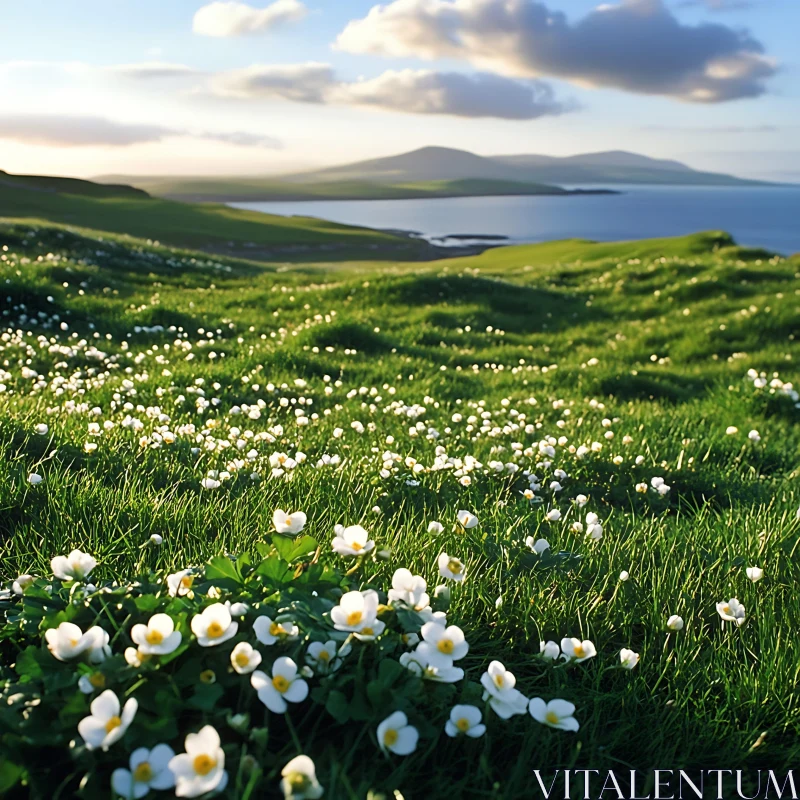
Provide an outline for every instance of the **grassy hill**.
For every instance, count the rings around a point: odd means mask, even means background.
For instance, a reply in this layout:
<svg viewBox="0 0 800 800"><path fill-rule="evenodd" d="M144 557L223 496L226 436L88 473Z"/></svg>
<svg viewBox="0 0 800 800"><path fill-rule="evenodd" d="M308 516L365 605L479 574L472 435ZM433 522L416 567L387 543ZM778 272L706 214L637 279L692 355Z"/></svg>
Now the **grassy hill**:
<svg viewBox="0 0 800 800"><path fill-rule="evenodd" d="M531 798L531 769L680 767L786 771L800 759L797 637L800 525L798 397L788 381L797 374L798 262L739 247L723 232L640 242L553 242L425 263L368 260L253 263L122 237L25 221L0 221L0 615L0 725L4 787L22 795L107 797L112 770L126 765L132 748L166 742L179 753L187 733L212 724L222 739L232 796L272 796L283 765L300 751L310 756L329 797L385 796ZM265 712L248 675L233 671L232 647L250 643L268 675L279 656L313 666L306 693L284 713ZM483 699L481 677L494 659L512 671L523 697L574 703L578 732L548 728L526 712L503 720ZM469 642L450 683L413 666L422 621L416 602L443 612ZM76 731L100 685L139 704L123 743L88 753ZM91 663L55 659L43 644L43 630L67 620L108 631L110 654ZM377 590L381 626L363 641L333 629L330 614L343 592ZM156 612L168 614L183 637L175 654L138 661L131 628ZM236 602L234 638L204 647L189 622L208 606ZM420 735L411 755L382 757L375 730L397 708ZM53 579L50 559L76 547L96 557L92 589ZM455 703L475 705L488 728L480 739L448 738L443 729ZM597 654L579 663L542 659L540 641L590 640ZM342 557L331 546L335 524L362 525L375 545ZM425 578L428 593L406 604L386 593L400 567ZM274 534L274 510L305 511L305 529L296 538ZM309 657L309 647L336 638L351 645L326 665ZM299 634L277 633L269 645L254 633L263 614ZM192 567L191 584L175 597L165 589L166 575ZM719 611L733 597L747 609L743 626L722 621ZM448 580L438 566L440 554L463 561L464 581ZM633 670L620 666L623 647L640 655ZM468 529L456 520L462 508L478 518ZM21 588L6 582L23 573L38 576ZM764 579L754 584L744 570L763 567ZM670 615L681 615L683 629L667 628Z"/></svg>
<svg viewBox="0 0 800 800"><path fill-rule="evenodd" d="M204 249L212 252L262 259L288 254L301 259L304 254L328 253L331 258L348 257L369 252L378 257L389 254L393 257L413 257L425 249L421 244L365 228L351 227L313 218L276 216L235 209L219 204L192 204L154 198L139 190L126 186L119 187L61 178L8 176L4 173L0 177L0 217L28 218L158 240L171 245Z"/></svg>

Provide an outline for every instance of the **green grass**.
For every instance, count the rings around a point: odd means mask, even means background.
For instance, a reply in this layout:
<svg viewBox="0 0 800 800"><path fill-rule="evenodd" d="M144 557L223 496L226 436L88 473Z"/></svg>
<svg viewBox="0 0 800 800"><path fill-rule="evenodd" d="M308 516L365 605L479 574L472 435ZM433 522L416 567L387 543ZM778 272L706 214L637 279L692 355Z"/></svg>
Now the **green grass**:
<svg viewBox="0 0 800 800"><path fill-rule="evenodd" d="M258 264L22 221L0 224L0 323L0 564L1 575L50 574L49 559L76 546L98 557L97 580L128 579L138 565L174 571L220 554L250 552L269 537L273 509L304 510L325 565L342 566L328 546L335 523L363 524L389 559L367 561L349 580L386 589L399 566L440 584L435 562L441 551L465 560L468 577L453 589L448 621L463 628L469 644L466 688L386 698L362 720L338 724L318 705L289 715L331 798L364 798L371 791L417 798L526 798L534 796L532 769L791 768L800 759L797 621L800 617L799 410L791 395L768 381L797 379L800 263L738 246L724 233L624 243L560 242L488 251L480 256L426 263L317 260ZM465 696L493 658L515 673L524 695L571 700L581 727L576 734L545 729L526 715L503 722L487 710L488 734L475 742L436 738L451 703ZM374 744L374 725L407 700L423 735L417 754L385 759ZM538 659L539 641L572 636L592 639L599 655L573 668L547 666ZM265 793L276 789L279 768L298 751L282 718L272 717ZM452 470L433 470L438 446L455 459L473 456L482 464L464 487ZM553 551L571 554L562 570L538 561L525 547L526 536L547 538ZM742 628L722 627L714 605L733 596L746 605L748 620ZM126 201L102 212L138 233L151 218ZM270 454L307 454L289 479L271 476ZM588 512L599 514L605 532L597 543L570 528ZM232 770L248 745L219 722ZM523 498L525 468L540 476L539 505ZM232 477L214 492L199 488L208 471L229 469ZM631 673L617 668L621 647L640 652L641 662ZM672 487L667 497L634 489L657 476ZM459 508L474 511L481 524L465 532L454 521ZM233 408L262 402L259 419L232 414ZM685 630L669 634L664 624L671 613L684 617ZM567 471L559 495L548 490L555 468ZM125 748L103 756L106 770L126 760ZM165 537L162 548L141 550L153 532ZM517 473L493 471L492 461L518 464ZM341 456L341 466L315 466L325 454ZM380 475L386 450L398 455L387 475ZM554 437L555 457L540 453L539 442ZM754 564L766 571L755 585L744 574ZM747 370L765 374L768 386L757 389ZM16 657L6 646L0 682ZM445 524L440 536L426 533L431 519ZM550 507L564 512L561 522L545 521ZM569 449L602 444L583 458ZM45 477L38 487L26 482L31 471ZM571 501L580 493L590 498L582 510ZM224 224L247 225L248 217L232 216ZM50 425L46 437L33 432L41 421ZM90 435L89 422L101 423L101 436ZM261 717L245 696L242 709ZM297 425L299 408L310 423Z"/></svg>
<svg viewBox="0 0 800 800"><path fill-rule="evenodd" d="M419 243L368 229L343 225L319 219L298 216L286 217L236 209L220 204L194 204L148 197L126 186L120 190L86 182L76 189L58 182L68 180L46 178L26 185L10 184L0 180L0 218L28 218L134 236L175 246L197 248L223 254L263 260L289 255L294 261L310 254L328 253L330 258L351 258L370 251L377 258L415 258L424 248ZM38 181L54 182L62 192L33 186ZM72 195L67 191L82 191Z"/></svg>
<svg viewBox="0 0 800 800"><path fill-rule="evenodd" d="M568 194L567 190L547 184L501 180L479 179L442 180L407 183L383 183L353 180L325 181L306 183L259 178L232 177L226 178L191 178L127 177L131 182L157 196L194 201L217 201L222 202L332 200L416 199L473 196Z"/></svg>

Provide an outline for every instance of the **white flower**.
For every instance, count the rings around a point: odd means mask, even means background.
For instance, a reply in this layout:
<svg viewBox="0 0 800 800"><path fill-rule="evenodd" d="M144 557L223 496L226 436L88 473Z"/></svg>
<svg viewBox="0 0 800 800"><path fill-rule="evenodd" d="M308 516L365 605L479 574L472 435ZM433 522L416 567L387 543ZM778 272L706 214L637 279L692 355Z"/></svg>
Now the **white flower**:
<svg viewBox="0 0 800 800"><path fill-rule="evenodd" d="M283 623L274 621L268 616L260 616L253 622L253 630L259 642L265 645L272 645L279 641L290 640L296 640L299 634L299 628L291 622L287 622Z"/></svg>
<svg viewBox="0 0 800 800"><path fill-rule="evenodd" d="M531 698L528 708L530 715L538 722L547 726L567 731L575 731L579 730L579 724L574 717L575 706L567 701L559 699L554 699L547 703L541 698Z"/></svg>
<svg viewBox="0 0 800 800"><path fill-rule="evenodd" d="M61 661L65 661L79 656L97 646L103 639L97 634L104 631L96 626L83 633L77 625L67 622L63 622L56 628L52 628L45 631L45 638L48 648L54 657Z"/></svg>
<svg viewBox="0 0 800 800"><path fill-rule="evenodd" d="M620 572L619 576L619 580L622 582L626 582L629 578L630 576L628 571L624 570Z"/></svg>
<svg viewBox="0 0 800 800"><path fill-rule="evenodd" d="M726 621L734 622L737 626L741 626L745 621L745 608L736 598L732 598L726 602L723 601L716 604L716 608L721 618Z"/></svg>
<svg viewBox="0 0 800 800"><path fill-rule="evenodd" d="M684 627L684 620L678 615L671 615L667 621L667 626L669 630L676 631L681 631Z"/></svg>
<svg viewBox="0 0 800 800"><path fill-rule="evenodd" d="M133 647L129 647L125 649L124 654L125 661L131 666L138 669L144 663L149 660L150 660L151 656L140 653L138 649Z"/></svg>
<svg viewBox="0 0 800 800"><path fill-rule="evenodd" d="M561 511L557 509L552 509L546 513L546 519L552 522L559 521L562 516Z"/></svg>
<svg viewBox="0 0 800 800"><path fill-rule="evenodd" d="M318 781L315 772L315 766L311 758L305 755L299 755L288 762L281 771L282 780L280 784L285 800L317 800L323 796L324 790Z"/></svg>
<svg viewBox="0 0 800 800"><path fill-rule="evenodd" d="M89 639L88 656L88 661L93 664L98 664L102 662L111 655L111 649L109 645L109 634L103 629L98 626L94 626L87 631L86 635Z"/></svg>
<svg viewBox="0 0 800 800"><path fill-rule="evenodd" d="M421 645L414 651L401 654L398 662L422 679L443 683L454 683L463 679L464 675L463 669L453 666L451 659L448 664L441 660L434 664L429 661L428 655L429 651L424 650Z"/></svg>
<svg viewBox="0 0 800 800"><path fill-rule="evenodd" d="M201 646L206 647L215 646L223 643L233 637L238 629L238 622L232 621L229 610L222 603L214 603L203 610L201 614L195 615L191 621L191 628Z"/></svg>
<svg viewBox="0 0 800 800"><path fill-rule="evenodd" d="M43 423L40 423L35 426L34 430L37 435L41 435L43 436L48 434L49 428L47 424Z"/></svg>
<svg viewBox="0 0 800 800"><path fill-rule="evenodd" d="M547 659L555 661L560 657L561 653L560 647L555 641L540 641L540 655Z"/></svg>
<svg viewBox="0 0 800 800"><path fill-rule="evenodd" d="M756 567L748 567L746 570L746 574L749 579L754 583L759 581L763 578L764 572L762 568Z"/></svg>
<svg viewBox="0 0 800 800"><path fill-rule="evenodd" d="M395 571L392 580L392 589L388 591L388 600L390 604L402 602L419 612L430 606L430 598L427 592L427 582L420 576L414 576L407 568L401 568Z"/></svg>
<svg viewBox="0 0 800 800"><path fill-rule="evenodd" d="M12 583L12 590L15 595L23 595L25 590L35 581L35 577L29 574L21 574Z"/></svg>
<svg viewBox="0 0 800 800"><path fill-rule="evenodd" d="M167 583L170 596L184 596L189 594L192 590L194 580L193 569L186 569L167 576Z"/></svg>
<svg viewBox="0 0 800 800"><path fill-rule="evenodd" d="M524 714L528 707L528 700L515 687L516 679L512 672L507 671L502 663L498 661L491 661L488 670L481 676L481 683L484 688L483 700L488 700L493 710L503 719L507 719L516 714Z"/></svg>
<svg viewBox="0 0 800 800"><path fill-rule="evenodd" d="M135 698L129 698L120 712L120 701L112 690L106 690L93 700L90 706L91 715L82 719L78 724L78 730L89 750L100 748L105 751L122 737L134 718L139 704Z"/></svg>
<svg viewBox="0 0 800 800"><path fill-rule="evenodd" d="M230 659L233 669L239 674L249 674L258 667L262 660L260 652L256 650L249 644L245 642L240 642L234 648L231 653Z"/></svg>
<svg viewBox="0 0 800 800"><path fill-rule="evenodd" d="M99 689L105 688L106 682L105 676L100 672L93 672L93 673L81 675L78 682L78 686L80 691L85 694L92 694Z"/></svg>
<svg viewBox="0 0 800 800"><path fill-rule="evenodd" d="M421 629L422 641L417 648L417 652L423 655L429 664L440 669L452 667L454 661L461 659L467 654L469 647L462 630L456 626L447 627L431 621L424 624Z"/></svg>
<svg viewBox="0 0 800 800"><path fill-rule="evenodd" d="M733 435L737 433L738 433L738 428L735 426L728 426L726 429L725 433L728 435Z"/></svg>
<svg viewBox="0 0 800 800"><path fill-rule="evenodd" d="M378 746L385 752L390 751L398 755L408 755L416 750L419 736L417 729L409 724L406 715L400 711L396 711L379 724L377 731Z"/></svg>
<svg viewBox="0 0 800 800"><path fill-rule="evenodd" d="M36 473L30 473L28 476L28 480L29 484L33 485L37 485L41 483L43 479L42 476Z"/></svg>
<svg viewBox="0 0 800 800"><path fill-rule="evenodd" d="M586 515L586 533L595 541L602 539L603 529L598 517L596 513L591 512Z"/></svg>
<svg viewBox="0 0 800 800"><path fill-rule="evenodd" d="M283 656L275 660L272 669L272 678L268 677L263 671L257 670L251 674L251 684L257 692L258 698L271 712L283 714L287 711L289 702L298 703L305 700L309 691L307 682L298 676L298 668L295 662L290 658Z"/></svg>
<svg viewBox="0 0 800 800"><path fill-rule="evenodd" d="M459 582L463 581L465 577L465 565L457 558L449 556L445 553L441 553L438 558L438 566L441 577Z"/></svg>
<svg viewBox="0 0 800 800"><path fill-rule="evenodd" d="M119 768L114 770L111 777L111 785L113 790L123 798L143 798L151 789L162 790L173 788L175 784L175 777L169 767L169 763L175 754L171 747L165 744L158 744L151 750L145 747L139 748L132 752L129 761L129 769Z"/></svg>
<svg viewBox="0 0 800 800"><path fill-rule="evenodd" d="M761 440L761 436L757 430L751 430L748 434L748 439L753 442L757 443Z"/></svg>
<svg viewBox="0 0 800 800"><path fill-rule="evenodd" d="M649 488L647 483L642 482L635 485L635 491L638 493L646 494Z"/></svg>
<svg viewBox="0 0 800 800"><path fill-rule="evenodd" d="M154 533L150 536L150 542L154 544L155 546L159 546L163 544L163 538L160 534Z"/></svg>
<svg viewBox="0 0 800 800"><path fill-rule="evenodd" d="M437 521L431 521L427 528L428 533L435 535L441 534L444 529L443 525Z"/></svg>
<svg viewBox="0 0 800 800"><path fill-rule="evenodd" d="M450 716L445 725L445 731L448 736L454 738L462 734L472 738L478 738L484 734L486 730L486 726L481 722L482 716L480 709L472 705L456 705L451 710Z"/></svg>
<svg viewBox="0 0 800 800"><path fill-rule="evenodd" d="M340 555L345 556L358 556L370 552L375 546L375 542L369 538L368 532L362 527L358 525L354 525L345 528L340 526L336 530L336 534L332 541L333 550Z"/></svg>
<svg viewBox="0 0 800 800"><path fill-rule="evenodd" d="M378 595L374 590L367 590L363 592L353 591L345 593L340 599L339 605L331 609L331 618L336 630L350 632L363 641L368 641L372 640L381 634L385 628L385 623L377 619Z"/></svg>
<svg viewBox="0 0 800 800"><path fill-rule="evenodd" d="M51 561L51 567L55 577L64 580L82 580L86 578L97 565L97 561L91 556L77 549L73 549L68 556L56 556Z"/></svg>
<svg viewBox="0 0 800 800"><path fill-rule="evenodd" d="M185 753L174 756L168 765L175 777L176 784L175 793L177 797L197 797L212 791L222 791L228 783L228 775L224 768L225 762L225 755L220 743L220 736L212 725L206 725L197 733L187 734L185 741Z"/></svg>
<svg viewBox="0 0 800 800"><path fill-rule="evenodd" d="M217 489L221 486L221 482L215 479L207 477L200 481L201 486L203 489L212 490Z"/></svg>
<svg viewBox="0 0 800 800"><path fill-rule="evenodd" d="M550 544L543 538L536 540L534 540L533 536L528 536L525 541L526 546L536 554L541 555L546 550L550 548Z"/></svg>
<svg viewBox="0 0 800 800"><path fill-rule="evenodd" d="M182 634L174 629L174 622L168 614L159 613L152 616L146 625L140 624L134 625L131 631L131 638L137 646L140 653L154 655L165 655L173 652L181 644Z"/></svg>
<svg viewBox="0 0 800 800"><path fill-rule="evenodd" d="M619 654L621 666L626 669L631 670L637 665L640 659L639 654L629 649L624 648L621 649Z"/></svg>
<svg viewBox="0 0 800 800"><path fill-rule="evenodd" d="M594 644L589 640L582 641L576 638L564 638L561 642L561 647L565 660L572 661L579 663L589 659L596 655L596 650Z"/></svg>
<svg viewBox="0 0 800 800"><path fill-rule="evenodd" d="M333 639L323 644L320 642L312 642L307 649L305 656L306 663L318 673L325 674L336 671L341 666L342 660L351 650L351 646L347 644L337 651L337 644Z"/></svg>
<svg viewBox="0 0 800 800"><path fill-rule="evenodd" d="M278 508L273 515L273 523L277 532L282 533L296 534L302 531L308 518L304 512L293 512L289 514Z"/></svg>
<svg viewBox="0 0 800 800"><path fill-rule="evenodd" d="M478 518L467 510L459 510L457 513L458 522L466 529L470 529L479 524Z"/></svg>

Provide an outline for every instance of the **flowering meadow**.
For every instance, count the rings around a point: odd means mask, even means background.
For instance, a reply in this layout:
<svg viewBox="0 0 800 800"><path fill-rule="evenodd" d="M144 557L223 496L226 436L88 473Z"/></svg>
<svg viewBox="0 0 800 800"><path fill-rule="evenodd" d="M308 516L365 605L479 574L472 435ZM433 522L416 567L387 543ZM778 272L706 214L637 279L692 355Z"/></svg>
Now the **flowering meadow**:
<svg viewBox="0 0 800 800"><path fill-rule="evenodd" d="M800 397L797 390L800 261L737 247L724 234L602 245L574 241L487 251L479 256L410 264L367 261L257 263L171 249L152 242L22 222L0 224L0 792L8 797L520 798L538 796L532 770L796 767L800 759L800 595Z"/></svg>

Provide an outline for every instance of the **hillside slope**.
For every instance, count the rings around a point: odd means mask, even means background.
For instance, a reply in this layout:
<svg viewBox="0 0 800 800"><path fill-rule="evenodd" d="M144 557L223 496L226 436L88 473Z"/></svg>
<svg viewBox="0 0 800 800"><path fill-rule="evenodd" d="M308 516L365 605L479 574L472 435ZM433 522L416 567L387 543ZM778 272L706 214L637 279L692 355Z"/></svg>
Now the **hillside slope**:
<svg viewBox="0 0 800 800"><path fill-rule="evenodd" d="M258 259L276 258L289 253L299 256L327 253L330 258L352 257L358 252L371 254L375 257L413 257L425 249L421 243L368 229L342 225L314 218L286 217L236 209L224 205L184 203L149 197L146 193L129 187L113 187L68 179L41 177L5 180L0 175L0 217L15 218L24 217L158 240L169 244Z"/></svg>

